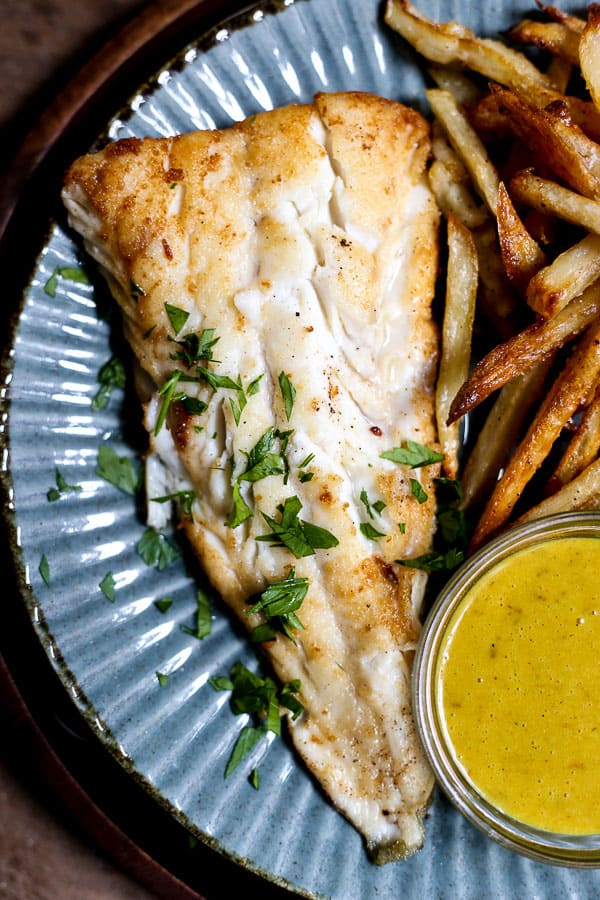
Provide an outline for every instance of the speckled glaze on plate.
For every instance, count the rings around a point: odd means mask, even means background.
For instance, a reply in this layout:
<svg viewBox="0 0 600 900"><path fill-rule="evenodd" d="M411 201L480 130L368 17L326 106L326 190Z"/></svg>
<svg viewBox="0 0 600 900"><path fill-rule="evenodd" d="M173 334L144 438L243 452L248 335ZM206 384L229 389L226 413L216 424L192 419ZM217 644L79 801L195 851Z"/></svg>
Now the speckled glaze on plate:
<svg viewBox="0 0 600 900"><path fill-rule="evenodd" d="M12 350L14 365L1 397L11 399L3 464L11 481L18 560L28 585L25 596L34 626L62 682L101 740L199 839L207 841L236 862L308 897L361 898L600 897L600 873L553 868L514 855L486 839L436 794L427 822L425 850L406 862L377 867L369 862L359 835L329 804L285 740L264 740L226 782L222 773L244 719L230 713L227 693L216 693L207 681L214 674L225 674L237 658L256 669L256 658L220 603L214 603L212 635L200 642L180 630L194 622L195 584L181 558L161 572L144 564L135 550L145 525L132 497L119 491L96 474L98 446L104 441L121 456L135 457L119 389L104 410L91 409L99 368L111 355L111 328L95 306L103 290L59 279L54 299L43 288L57 266L79 266L83 260L64 222L53 226L29 283ZM374 0L289 0L223 26L201 47L187 47L107 125L109 138L167 135L196 128L222 127L262 109L310 99L317 90L363 89L424 107L422 77L412 52L382 24L382 7ZM495 34L534 4L499 0L478 4L422 0L422 10L440 19L458 17L483 34ZM58 467L68 483L82 486L51 503L45 499ZM116 583L114 604L108 601L98 585L110 571ZM258 793L248 784L248 773L258 764L262 783ZM37 570L45 554L51 575L47 585ZM154 601L168 596L174 600L169 610L161 614ZM170 676L160 688L156 672Z"/></svg>

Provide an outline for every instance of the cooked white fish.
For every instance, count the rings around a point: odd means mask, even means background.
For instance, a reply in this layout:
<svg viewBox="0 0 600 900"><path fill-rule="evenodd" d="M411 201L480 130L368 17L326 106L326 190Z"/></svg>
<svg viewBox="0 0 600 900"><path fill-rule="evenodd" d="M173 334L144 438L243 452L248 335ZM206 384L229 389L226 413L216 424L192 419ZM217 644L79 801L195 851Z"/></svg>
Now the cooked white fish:
<svg viewBox="0 0 600 900"><path fill-rule="evenodd" d="M430 446L435 440L432 393L438 344L430 310L437 264L437 213L423 174L429 146L427 125L419 114L397 103L362 93L319 94L312 105L297 105L254 116L225 130L198 132L167 139L123 140L76 161L67 175L64 197L71 221L102 268L122 311L126 335L148 382L144 416L152 449L170 473L172 490L194 490L193 515L182 523L211 581L244 623L253 627L265 619L261 611L248 618L248 599L291 574L308 579L309 589L297 614L302 623L291 639L282 632L262 646L282 681L300 679L304 713L289 726L296 748L334 802L363 835L378 861L404 857L420 847L423 835L421 819L434 782L419 745L411 714L410 681L425 575L394 562L429 551L434 526L433 465L412 469L380 455L408 440ZM282 504L292 525L282 547L258 538L282 521ZM299 521L311 523L300 535L310 546L297 547Z"/></svg>

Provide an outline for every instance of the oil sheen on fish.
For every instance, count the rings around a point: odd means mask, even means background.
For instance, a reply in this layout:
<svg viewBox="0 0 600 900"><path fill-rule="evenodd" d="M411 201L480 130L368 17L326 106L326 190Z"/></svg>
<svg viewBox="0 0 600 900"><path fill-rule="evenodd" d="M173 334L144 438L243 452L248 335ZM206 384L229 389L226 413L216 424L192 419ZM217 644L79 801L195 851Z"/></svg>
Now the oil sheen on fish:
<svg viewBox="0 0 600 900"><path fill-rule="evenodd" d="M410 856L423 842L421 821L434 782L418 743L411 712L410 681L425 575L395 562L429 551L434 525L434 464L413 469L380 455L409 441L431 446L435 440L432 393L438 344L430 310L437 264L437 213L423 173L429 149L428 126L418 113L392 101L359 92L317 95L313 103L264 112L229 128L160 139L125 139L75 161L68 174L63 196L71 222L102 269L122 312L125 331L143 378L145 418L152 453L170 491L194 491L195 500L181 522L211 581L244 623L252 628L265 620L261 611L247 617L248 599L290 576L308 579L309 589L296 614L304 626L261 645L282 682L300 678L304 713L289 727L296 748L334 803L364 836L373 857L379 861ZM260 537L270 532L265 515L280 526L287 510L290 522L308 522L309 555ZM309 525L323 529L338 542L323 548Z"/></svg>

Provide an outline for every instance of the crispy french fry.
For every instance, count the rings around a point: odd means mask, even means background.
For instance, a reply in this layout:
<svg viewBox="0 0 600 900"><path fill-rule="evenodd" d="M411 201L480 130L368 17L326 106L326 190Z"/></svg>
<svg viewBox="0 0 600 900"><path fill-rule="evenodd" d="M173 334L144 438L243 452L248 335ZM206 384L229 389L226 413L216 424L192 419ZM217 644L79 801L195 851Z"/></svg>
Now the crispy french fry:
<svg viewBox="0 0 600 900"><path fill-rule="evenodd" d="M482 90L468 75L452 66L447 66L431 64L427 70L430 76L438 88L446 90L453 94L457 101L462 104L467 104L476 103L480 98L482 94Z"/></svg>
<svg viewBox="0 0 600 900"><path fill-rule="evenodd" d="M469 123L467 117L453 95L447 91L436 89L426 91L427 98L435 115L445 131L455 151L464 164L472 179L476 190L485 202L492 213L496 213L498 189L498 175L481 140Z"/></svg>
<svg viewBox="0 0 600 900"><path fill-rule="evenodd" d="M565 367L546 395L525 436L514 452L492 494L476 527L471 544L472 549L479 547L482 543L500 530L509 518L516 503L530 480L547 456L564 426L588 395L590 384L595 382L600 373L600 322L595 322L588 330L570 357Z"/></svg>
<svg viewBox="0 0 600 900"><path fill-rule="evenodd" d="M546 74L556 88L558 92L565 94L568 85L572 75L573 70L573 66L565 60L557 56L553 56L546 70Z"/></svg>
<svg viewBox="0 0 600 900"><path fill-rule="evenodd" d="M498 234L504 268L511 283L520 293L524 293L531 279L546 263L546 255L527 231L514 207L503 182L499 186L497 214L498 218Z"/></svg>
<svg viewBox="0 0 600 900"><path fill-rule="evenodd" d="M526 101L514 92L496 85L490 85L490 89L498 99L500 108L505 110L509 116L515 133L539 155L549 167L574 188L589 197L600 197L600 146L588 137L571 119L566 101L554 101L544 108L539 108Z"/></svg>
<svg viewBox="0 0 600 900"><path fill-rule="evenodd" d="M575 65L579 65L579 34L573 31L564 24L557 22L545 23L524 18L508 30L507 37L513 42L522 45L533 45L545 50Z"/></svg>
<svg viewBox="0 0 600 900"><path fill-rule="evenodd" d="M562 23L576 33L581 34L585 26L585 20L570 14L564 12L557 7L545 4L540 0L536 0L536 4L538 8L545 12L548 17L554 21Z"/></svg>
<svg viewBox="0 0 600 900"><path fill-rule="evenodd" d="M426 58L432 62L444 64L461 63L488 78L508 86L527 90L532 86L552 88L550 80L530 62L525 55L497 41L475 37L471 30L457 22L437 23L427 18L407 0L388 0L384 19L390 27L398 32Z"/></svg>
<svg viewBox="0 0 600 900"><path fill-rule="evenodd" d="M517 202L526 204L544 212L548 212L574 224L579 225L596 234L600 234L600 202L581 195L552 181L538 176L529 171L518 172L511 180L510 185L511 194Z"/></svg>
<svg viewBox="0 0 600 900"><path fill-rule="evenodd" d="M506 276L499 246L497 225L489 216L484 223L473 232L479 260L479 282L478 305L482 313L500 339L506 339L515 334L514 315L519 299L513 290Z"/></svg>
<svg viewBox="0 0 600 900"><path fill-rule="evenodd" d="M444 457L443 468L448 477L455 479L458 471L458 452L460 440L458 423L447 426L446 422L451 401L467 374L470 361L472 330L477 290L478 265L476 248L471 234L454 215L450 214L448 218L448 257L445 307L442 331L442 347L436 391L436 412L439 440Z"/></svg>
<svg viewBox="0 0 600 900"><path fill-rule="evenodd" d="M474 408L493 392L515 377L529 370L533 365L564 345L581 333L600 314L600 285L596 282L581 295L573 300L553 318L534 323L507 341L491 350L474 368L450 406L449 422L456 421L467 412Z"/></svg>
<svg viewBox="0 0 600 900"><path fill-rule="evenodd" d="M505 385L500 392L479 433L475 444L468 458L460 479L463 492L462 508L467 509L480 502L485 494L492 489L512 448L516 443L523 424L529 411L538 397L547 374L553 360L552 356L538 363L526 373Z"/></svg>
<svg viewBox="0 0 600 900"><path fill-rule="evenodd" d="M470 185L470 180L469 175L463 163L448 142L444 131L440 123L435 119L432 124L432 137L431 148L433 158L442 162L455 182L462 185Z"/></svg>
<svg viewBox="0 0 600 900"><path fill-rule="evenodd" d="M596 107L600 111L600 4L592 3L588 9L588 20L581 35L579 50L579 60L581 71Z"/></svg>
<svg viewBox="0 0 600 900"><path fill-rule="evenodd" d="M453 180L452 176L444 164L438 160L434 160L428 172L430 185L439 208L445 214L453 213L467 228L475 228L483 223L488 214L485 207L478 205L469 189L465 186Z"/></svg>
<svg viewBox="0 0 600 900"><path fill-rule="evenodd" d="M579 295L600 278L600 236L591 234L555 258L553 262L533 276L527 287L526 298L530 307L538 313L546 318L554 315L574 298Z"/></svg>
<svg viewBox="0 0 600 900"><path fill-rule="evenodd" d="M600 383L596 389L590 402L583 413L579 424L556 469L548 483L548 492L553 493L564 485L576 477L597 457L600 450Z"/></svg>
<svg viewBox="0 0 600 900"><path fill-rule="evenodd" d="M554 494L533 507L515 521L515 525L543 517L560 513L587 509L591 510L600 508L600 459L593 462L575 478L566 484Z"/></svg>

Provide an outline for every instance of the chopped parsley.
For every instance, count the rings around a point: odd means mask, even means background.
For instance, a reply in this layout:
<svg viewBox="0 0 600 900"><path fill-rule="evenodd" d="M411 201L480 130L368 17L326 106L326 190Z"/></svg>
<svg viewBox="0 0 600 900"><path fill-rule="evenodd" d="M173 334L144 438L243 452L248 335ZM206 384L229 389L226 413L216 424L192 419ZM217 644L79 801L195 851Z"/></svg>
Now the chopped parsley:
<svg viewBox="0 0 600 900"><path fill-rule="evenodd" d="M251 509L242 497L239 483L235 481L232 487L233 501L233 507L227 518L226 523L230 528L235 528L254 515Z"/></svg>
<svg viewBox="0 0 600 900"><path fill-rule="evenodd" d="M257 768L254 768L250 774L249 781L251 785L254 789L258 791L260 787L259 778L259 772Z"/></svg>
<svg viewBox="0 0 600 900"><path fill-rule="evenodd" d="M176 389L182 374L179 370L175 370L167 378L157 394L163 398L155 426L154 435L158 436L163 426L172 402L183 398L185 396L182 392L176 393Z"/></svg>
<svg viewBox="0 0 600 900"><path fill-rule="evenodd" d="M426 466L442 461L444 458L443 454L433 450L422 444L415 441L407 440L404 446L392 448L380 454L381 458L385 459L414 468Z"/></svg>
<svg viewBox="0 0 600 900"><path fill-rule="evenodd" d="M311 481L314 476L314 472L310 471L301 471L304 469L310 464L316 455L313 453L309 453L302 462L301 461L298 467L299 469L299 482L304 483Z"/></svg>
<svg viewBox="0 0 600 900"><path fill-rule="evenodd" d="M109 446L102 444L98 451L98 465L95 471L98 475L124 492L132 495L137 492L140 482L140 471L136 469L131 458L125 457L118 457L117 453Z"/></svg>
<svg viewBox="0 0 600 900"><path fill-rule="evenodd" d="M168 683L169 679L169 675L158 671L156 671L156 676L160 687L164 687Z"/></svg>
<svg viewBox="0 0 600 900"><path fill-rule="evenodd" d="M278 690L275 680L252 672L238 660L231 668L229 677L217 676L210 679L211 686L218 691L231 690L230 706L235 715L246 714L251 716L254 724L243 727L236 741L225 769L224 777L227 779L269 730L279 736L281 732L280 717L280 706L289 709L295 719L301 714L303 708L296 695L300 689L300 680L295 680L285 684Z"/></svg>
<svg viewBox="0 0 600 900"><path fill-rule="evenodd" d="M253 604L245 615L262 612L266 619L265 623L254 628L251 634L252 642L262 642L274 639L277 632L281 632L295 644L295 639L291 631L305 628L295 614L303 603L309 588L309 582L307 578L295 576L295 570L293 566L284 580L270 584L253 603L254 597L247 601Z"/></svg>
<svg viewBox="0 0 600 900"><path fill-rule="evenodd" d="M212 349L220 338L214 334L216 330L213 328L203 329L200 334L194 333L187 334L180 340L176 340L169 336L169 340L177 344L181 349L172 355L170 358L183 361L186 366L190 367L202 360L209 361L213 360L213 353Z"/></svg>
<svg viewBox="0 0 600 900"><path fill-rule="evenodd" d="M206 411L208 407L207 403L197 398L185 395L181 400L182 403L186 412L192 415L200 415ZM198 430L202 431L202 426L200 426Z"/></svg>
<svg viewBox="0 0 600 900"><path fill-rule="evenodd" d="M172 598L167 597L154 601L154 605L161 613L165 614L169 610L173 603Z"/></svg>
<svg viewBox="0 0 600 900"><path fill-rule="evenodd" d="M288 470L287 460L285 455L291 431L282 432L271 426L259 439L254 447L247 454L247 467L238 477L239 481L255 482L272 475L286 474Z"/></svg>
<svg viewBox="0 0 600 900"><path fill-rule="evenodd" d="M192 512L193 503L196 498L194 490L182 490L162 496L150 498L152 502L163 503L174 501L178 503L182 515L193 521L193 510Z"/></svg>
<svg viewBox="0 0 600 900"><path fill-rule="evenodd" d="M197 589L196 600L196 627L192 628L182 625L180 627L183 632L192 636L199 640L201 640L206 637L211 633L212 626L211 615L211 604L209 595L200 589Z"/></svg>
<svg viewBox="0 0 600 900"><path fill-rule="evenodd" d="M408 567L430 571L439 570L451 570L458 566L464 559L464 552L455 548L451 548L445 552L441 552L431 551L413 559L403 560L396 560L398 564Z"/></svg>
<svg viewBox="0 0 600 900"><path fill-rule="evenodd" d="M284 402L285 411L287 420L290 421L296 394L296 389L287 375L282 371L279 375L278 379L280 388Z"/></svg>
<svg viewBox="0 0 600 900"><path fill-rule="evenodd" d="M50 583L50 569L48 560L45 554L43 554L40 560L38 568L39 573L43 580L48 587Z"/></svg>
<svg viewBox="0 0 600 900"><path fill-rule="evenodd" d="M137 304L140 298L145 297L146 293L143 288L138 285L135 281L131 280L129 286L131 299Z"/></svg>
<svg viewBox="0 0 600 900"><path fill-rule="evenodd" d="M428 495L418 480L414 478L410 478L409 482L410 484L410 489L411 493L417 500L421 504L425 503L428 499Z"/></svg>
<svg viewBox="0 0 600 900"><path fill-rule="evenodd" d="M402 535L406 534L406 523L404 522L399 522L398 525L399 530Z"/></svg>
<svg viewBox="0 0 600 900"><path fill-rule="evenodd" d="M113 574L109 571L99 584L99 588L107 599L111 602L115 602L115 582Z"/></svg>
<svg viewBox="0 0 600 900"><path fill-rule="evenodd" d="M333 534L325 529L297 518L302 505L297 495L286 499L283 504L276 507L281 516L279 522L265 513L261 513L272 532L257 537L257 541L269 541L273 547L286 547L298 558L314 555L315 549L327 549L337 546L339 541Z"/></svg>
<svg viewBox="0 0 600 900"><path fill-rule="evenodd" d="M47 499L51 502L57 501L64 493L71 492L78 492L82 490L81 485L69 485L66 481L57 467L55 470L55 476L56 486L49 489L47 493Z"/></svg>
<svg viewBox="0 0 600 900"><path fill-rule="evenodd" d="M73 283L84 284L89 284L89 280L85 272L80 267L57 266L44 285L44 292L49 296L54 298L56 295L59 279L63 279Z"/></svg>
<svg viewBox="0 0 600 900"><path fill-rule="evenodd" d="M370 518L374 518L374 513L380 515L387 505L383 500L378 500L373 503L370 502L367 493L365 489L362 489L360 495L360 499L364 506Z"/></svg>
<svg viewBox="0 0 600 900"><path fill-rule="evenodd" d="M138 553L148 566L155 566L160 571L164 570L170 564L180 557L180 552L178 548L167 540L165 536L152 528L147 528L137 544L136 549Z"/></svg>
<svg viewBox="0 0 600 900"><path fill-rule="evenodd" d="M114 388L124 388L126 384L126 376L125 369L122 362L118 358L114 356L102 365L98 373L97 379L100 386L92 401L91 405L93 410L105 409L108 404Z"/></svg>
<svg viewBox="0 0 600 900"><path fill-rule="evenodd" d="M376 540L382 537L385 537L385 534L375 529L371 523L367 522L361 522L359 526L360 532L367 538L371 540Z"/></svg>
<svg viewBox="0 0 600 900"><path fill-rule="evenodd" d="M264 376L264 374L261 374L249 383L246 389L246 393L248 397L252 396L258 393L260 389L260 382Z"/></svg>
<svg viewBox="0 0 600 900"><path fill-rule="evenodd" d="M189 313L184 309L165 302L164 307L172 327L176 335L183 329L189 317Z"/></svg>
<svg viewBox="0 0 600 900"><path fill-rule="evenodd" d="M395 560L401 565L431 571L443 571L452 570L462 563L469 540L469 528L464 513L458 505L463 495L459 483L449 478L434 478L438 490L436 513L437 527L434 538L434 545L432 550L415 558L406 560Z"/></svg>

